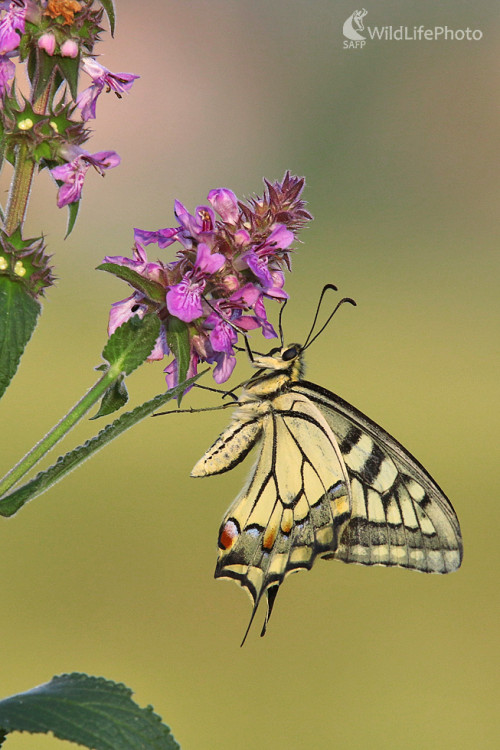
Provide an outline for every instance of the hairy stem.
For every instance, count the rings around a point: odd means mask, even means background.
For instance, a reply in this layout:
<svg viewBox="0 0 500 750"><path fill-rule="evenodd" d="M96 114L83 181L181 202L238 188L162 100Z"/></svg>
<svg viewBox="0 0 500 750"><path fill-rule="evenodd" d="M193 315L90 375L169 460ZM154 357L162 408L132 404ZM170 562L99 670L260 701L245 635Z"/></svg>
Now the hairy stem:
<svg viewBox="0 0 500 750"><path fill-rule="evenodd" d="M25 218L27 206L29 198L35 165L32 160L27 157L28 151L27 145L23 143L18 146L16 156L14 174L10 189L6 212L5 229L7 235L11 235L19 225L23 223Z"/></svg>
<svg viewBox="0 0 500 750"><path fill-rule="evenodd" d="M15 231L18 226L24 223L30 195L35 165L29 157L27 144L21 143L17 148L16 158L13 179L11 185L6 209L5 230L9 236ZM45 114L49 99L53 79L52 78L40 96L33 104L33 111L39 114Z"/></svg>
<svg viewBox="0 0 500 750"><path fill-rule="evenodd" d="M12 487L62 439L101 397L114 381L120 376L120 372L116 372L111 368L55 426L52 430L29 451L5 476L0 482L0 497L6 493Z"/></svg>

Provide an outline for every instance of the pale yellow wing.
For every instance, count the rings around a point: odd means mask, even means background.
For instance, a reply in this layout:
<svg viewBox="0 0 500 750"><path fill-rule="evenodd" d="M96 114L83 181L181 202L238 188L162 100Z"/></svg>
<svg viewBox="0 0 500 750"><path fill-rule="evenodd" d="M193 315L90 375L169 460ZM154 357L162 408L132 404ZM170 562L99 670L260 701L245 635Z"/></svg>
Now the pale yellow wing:
<svg viewBox="0 0 500 750"><path fill-rule="evenodd" d="M347 472L335 436L320 412L307 398L286 393L267 403L266 411L256 409L252 420L250 407L245 414L245 421L235 419L194 468L193 475L198 476L224 471L244 456L255 441L258 446L257 460L246 487L230 507L222 523L219 536L219 556L215 576L233 578L246 588L254 603L252 619L263 593L268 593L268 620L277 589L286 575L294 571L311 568L317 556L330 555L337 549L340 536L351 514L351 503Z"/></svg>

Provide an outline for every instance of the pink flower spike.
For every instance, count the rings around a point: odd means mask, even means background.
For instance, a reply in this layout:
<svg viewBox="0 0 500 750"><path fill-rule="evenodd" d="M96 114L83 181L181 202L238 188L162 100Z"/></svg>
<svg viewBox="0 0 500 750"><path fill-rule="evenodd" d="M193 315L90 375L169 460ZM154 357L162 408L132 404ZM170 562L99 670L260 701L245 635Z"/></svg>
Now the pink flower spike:
<svg viewBox="0 0 500 750"><path fill-rule="evenodd" d="M46 52L49 56L53 56L55 50L56 44L56 40L54 34L47 32L42 35L38 40L38 47Z"/></svg>
<svg viewBox="0 0 500 750"><path fill-rule="evenodd" d="M207 197L209 201L225 223L237 224L240 213L237 198L233 191L225 188L218 188L210 191Z"/></svg>

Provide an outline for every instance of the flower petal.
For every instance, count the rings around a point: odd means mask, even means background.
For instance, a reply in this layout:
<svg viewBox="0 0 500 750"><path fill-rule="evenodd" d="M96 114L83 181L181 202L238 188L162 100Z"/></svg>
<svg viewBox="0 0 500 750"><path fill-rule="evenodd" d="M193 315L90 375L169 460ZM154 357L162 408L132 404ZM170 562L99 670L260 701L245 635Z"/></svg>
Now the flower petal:
<svg viewBox="0 0 500 750"><path fill-rule="evenodd" d="M218 188L210 191L207 197L213 207L225 222L233 224L236 224L239 218L240 213L237 198L233 191L226 188Z"/></svg>
<svg viewBox="0 0 500 750"><path fill-rule="evenodd" d="M170 314L185 322L191 322L202 315L203 311L201 301L201 295L205 286L205 281L195 282L186 275L180 283L171 287L167 293L166 298L167 307Z"/></svg>

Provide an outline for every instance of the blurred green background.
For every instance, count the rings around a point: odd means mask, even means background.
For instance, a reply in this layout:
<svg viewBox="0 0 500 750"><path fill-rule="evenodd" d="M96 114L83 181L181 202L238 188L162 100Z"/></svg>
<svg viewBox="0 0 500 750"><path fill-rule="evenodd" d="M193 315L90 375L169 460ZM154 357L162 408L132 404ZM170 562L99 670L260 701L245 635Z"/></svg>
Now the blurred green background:
<svg viewBox="0 0 500 750"><path fill-rule="evenodd" d="M493 405L498 403L498 193L498 2L385 2L366 4L365 24L482 29L481 42L368 42L363 50L343 50L342 24L357 7L350 2L264 0L120 3L115 42L106 37L99 60L112 70L141 74L128 98L100 97L90 150L116 149L124 161L103 180L89 172L76 230L63 242L67 212L55 208L55 189L46 172L35 182L27 234L45 233L60 279L46 300L41 322L1 407L2 462L7 469L68 410L94 380L106 334L108 306L129 293L116 279L94 270L105 254L129 254L133 226L149 229L172 226L174 197L193 210L213 187L227 186L243 197L262 190L262 177L277 180L288 169L307 178L306 198L315 220L302 239L287 286L292 298L284 320L288 339L301 341L308 330L322 284L329 280L359 305L343 309L308 354L307 377L340 394L389 430L419 458L449 495L461 520L465 549L464 567L451 577L426 576L401 570L318 563L312 572L289 578L281 590L266 638L259 639L259 621L241 650L239 645L250 615L249 598L233 583L213 581L218 527L225 509L240 488L252 461L222 477L194 481L189 470L228 421L228 412L175 416L145 421L1 526L2 590L0 694L6 696L48 680L54 674L78 670L128 683L142 706L150 702L172 728L183 749L228 750L327 748L498 748L498 418ZM132 405L164 390L162 364L151 364L128 379ZM10 750L62 747L54 738L14 735L6 742ZM65 450L96 432L96 423L87 423L70 435ZM193 394L185 404L214 405L218 397ZM251 372L242 355L237 380Z"/></svg>

